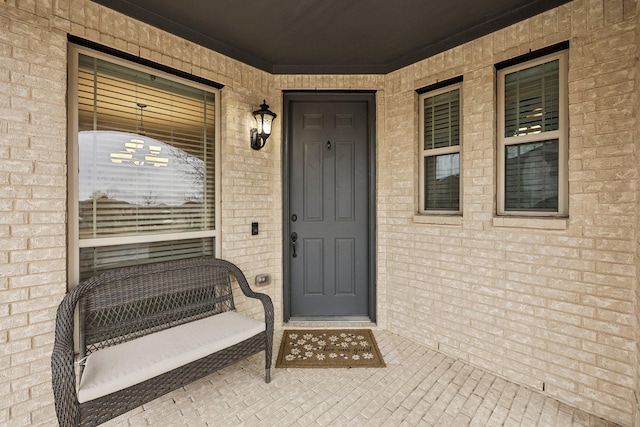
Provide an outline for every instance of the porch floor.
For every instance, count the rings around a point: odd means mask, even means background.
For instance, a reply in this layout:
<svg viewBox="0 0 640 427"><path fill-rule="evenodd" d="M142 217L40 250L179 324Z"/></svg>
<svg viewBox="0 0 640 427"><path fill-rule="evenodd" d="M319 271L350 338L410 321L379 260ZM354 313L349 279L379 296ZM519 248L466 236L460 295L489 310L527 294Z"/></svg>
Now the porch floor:
<svg viewBox="0 0 640 427"><path fill-rule="evenodd" d="M563 426L615 427L614 423L605 421L526 388L508 381L387 331L373 330L388 367L379 369L272 369L271 384L264 383L264 357L262 353L220 371L110 421L104 426L128 426L132 425L171 426L185 425L192 426L402 426ZM274 365L282 334L281 329L274 334Z"/></svg>

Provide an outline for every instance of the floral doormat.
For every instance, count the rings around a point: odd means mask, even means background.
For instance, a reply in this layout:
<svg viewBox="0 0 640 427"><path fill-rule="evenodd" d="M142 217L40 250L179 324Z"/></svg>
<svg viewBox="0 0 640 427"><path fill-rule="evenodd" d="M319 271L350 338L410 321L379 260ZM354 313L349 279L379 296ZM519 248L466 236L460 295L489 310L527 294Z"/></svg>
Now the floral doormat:
<svg viewBox="0 0 640 427"><path fill-rule="evenodd" d="M371 330L365 329L354 330L350 329L339 330L327 329L320 330L285 330L283 336L275 368L345 368L368 367L382 367L386 366Z"/></svg>

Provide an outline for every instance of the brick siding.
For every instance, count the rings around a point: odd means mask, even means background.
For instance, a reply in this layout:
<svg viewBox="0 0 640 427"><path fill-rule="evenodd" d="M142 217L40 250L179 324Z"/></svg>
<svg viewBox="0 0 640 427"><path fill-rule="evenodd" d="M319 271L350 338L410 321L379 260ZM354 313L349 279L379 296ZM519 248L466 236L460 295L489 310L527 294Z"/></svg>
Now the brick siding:
<svg viewBox="0 0 640 427"><path fill-rule="evenodd" d="M384 76L273 76L136 21L86 0L5 0L0 2L0 251L0 396L0 425L36 425L53 423L54 417L49 366L56 306L66 291L66 143L67 124L66 99L67 32L224 84L221 94L221 254L240 265L251 282L256 273L272 273L272 285L262 289L274 298L277 320L282 312L281 89L376 89L378 326L429 346L565 402L623 425L633 425L640 379L638 372L639 336L638 231L637 87L640 10L636 0L578 0ZM495 63L566 40L570 40L569 71L570 134L569 145L569 219L544 221L495 218ZM463 216L459 219L417 217L418 88L459 75L463 75ZM249 148L250 112L258 107L264 98L280 116L265 149L257 153ZM250 223L260 222L260 235L250 236ZM254 306L239 306L240 311L257 312Z"/></svg>
<svg viewBox="0 0 640 427"><path fill-rule="evenodd" d="M379 142L379 202L380 284L386 286L389 329L493 372L624 425L632 425L632 401L637 379L636 316L637 263L635 230L637 202L637 167L635 132L638 102L636 78L638 49L636 39L637 6L635 2L609 1L575 1L387 75L385 136ZM569 47L569 219L533 220L522 218L495 218L496 75L494 64L568 39ZM436 218L417 217L417 107L415 89L460 75L464 78L462 93L462 141L463 217L456 223L441 225Z"/></svg>

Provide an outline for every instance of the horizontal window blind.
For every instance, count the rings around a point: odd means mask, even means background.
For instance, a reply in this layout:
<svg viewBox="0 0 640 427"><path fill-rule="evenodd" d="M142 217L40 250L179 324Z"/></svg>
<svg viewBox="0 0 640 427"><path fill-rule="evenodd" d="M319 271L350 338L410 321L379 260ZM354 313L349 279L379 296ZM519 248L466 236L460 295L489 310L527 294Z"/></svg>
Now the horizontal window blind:
<svg viewBox="0 0 640 427"><path fill-rule="evenodd" d="M559 60L554 60L549 62L507 74L505 78L505 111L504 136L509 137L533 134L559 129L560 106L559 101Z"/></svg>
<svg viewBox="0 0 640 427"><path fill-rule="evenodd" d="M451 91L430 97L424 99L424 150L453 146L459 145L460 129L460 103L459 88Z"/></svg>
<svg viewBox="0 0 640 427"><path fill-rule="evenodd" d="M78 76L78 185L79 233L81 252L81 276L100 270L106 265L114 265L146 259L150 261L174 257L197 256L203 253L202 245L212 246L212 238L178 241L158 242L158 235L175 233L215 231L215 94L204 90L80 53ZM139 236L139 246L123 245L101 247L100 238ZM89 248L82 246L82 239L90 239L96 247ZM145 236L154 236L153 243L145 243Z"/></svg>

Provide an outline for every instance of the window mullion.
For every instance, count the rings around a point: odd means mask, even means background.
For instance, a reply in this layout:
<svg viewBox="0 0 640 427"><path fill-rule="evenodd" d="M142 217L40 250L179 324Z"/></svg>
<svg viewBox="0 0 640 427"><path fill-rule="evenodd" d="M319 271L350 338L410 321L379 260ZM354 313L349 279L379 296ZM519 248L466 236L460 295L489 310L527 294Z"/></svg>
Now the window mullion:
<svg viewBox="0 0 640 427"><path fill-rule="evenodd" d="M460 151L460 146L458 146L454 145L454 146L443 147L439 148L424 150L423 151L423 155L426 156L434 156L446 154L456 153Z"/></svg>
<svg viewBox="0 0 640 427"><path fill-rule="evenodd" d="M552 139L559 139L562 133L559 129L554 131L540 132L541 133L518 136L509 137L505 137L502 141L504 145L510 145L528 143L547 140Z"/></svg>

